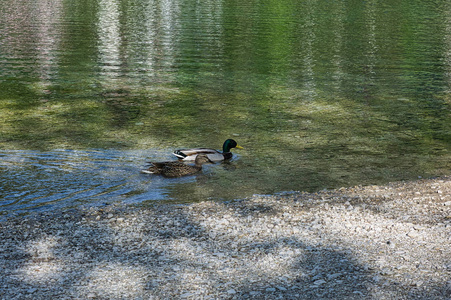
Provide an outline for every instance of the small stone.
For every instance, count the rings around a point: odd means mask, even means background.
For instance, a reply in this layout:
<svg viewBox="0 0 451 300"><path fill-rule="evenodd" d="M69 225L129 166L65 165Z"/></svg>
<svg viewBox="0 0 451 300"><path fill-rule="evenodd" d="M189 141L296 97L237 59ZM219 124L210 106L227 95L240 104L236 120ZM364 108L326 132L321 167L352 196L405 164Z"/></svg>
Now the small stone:
<svg viewBox="0 0 451 300"><path fill-rule="evenodd" d="M319 286L325 283L326 283L326 281L322 279L318 280L315 280L317 281L313 282L314 285Z"/></svg>
<svg viewBox="0 0 451 300"><path fill-rule="evenodd" d="M361 292L359 291L353 291L353 294L357 294L361 296L365 295Z"/></svg>
<svg viewBox="0 0 451 300"><path fill-rule="evenodd" d="M185 293L179 296L182 298L187 298L193 296L194 294L190 292L186 292L188 293Z"/></svg>
<svg viewBox="0 0 451 300"><path fill-rule="evenodd" d="M415 231L411 231L406 235L412 238L416 238L419 237L419 233Z"/></svg>
<svg viewBox="0 0 451 300"><path fill-rule="evenodd" d="M316 281L322 279L323 275L322 274L319 274L315 275L313 278L312 276L312 281Z"/></svg>
<svg viewBox="0 0 451 300"><path fill-rule="evenodd" d="M274 292L277 290L274 288L268 288L267 287L266 292Z"/></svg>
<svg viewBox="0 0 451 300"><path fill-rule="evenodd" d="M342 273L334 273L336 274L331 274L327 275L327 279L330 280L332 280L340 277L341 275L342 277Z"/></svg>
<svg viewBox="0 0 451 300"><path fill-rule="evenodd" d="M233 289L231 289L226 292L229 294L236 294L236 291Z"/></svg>
<svg viewBox="0 0 451 300"><path fill-rule="evenodd" d="M420 281L415 282L415 286L419 287L423 285L423 281L419 280Z"/></svg>

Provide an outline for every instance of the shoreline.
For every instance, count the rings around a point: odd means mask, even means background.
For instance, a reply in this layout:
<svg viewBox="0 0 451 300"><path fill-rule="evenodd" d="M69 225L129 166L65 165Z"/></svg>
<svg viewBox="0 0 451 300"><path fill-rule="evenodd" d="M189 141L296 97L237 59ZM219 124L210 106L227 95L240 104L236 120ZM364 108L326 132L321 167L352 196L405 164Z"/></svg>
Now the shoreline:
<svg viewBox="0 0 451 300"><path fill-rule="evenodd" d="M23 217L8 217L0 223L0 299L42 299L52 297L60 299L279 299L451 299L451 176L444 176L440 178L391 183L383 186L361 186L314 193L296 193L284 195L257 195L245 199L226 202L203 202L183 205L157 204L147 207L109 206L58 212L36 213Z"/></svg>

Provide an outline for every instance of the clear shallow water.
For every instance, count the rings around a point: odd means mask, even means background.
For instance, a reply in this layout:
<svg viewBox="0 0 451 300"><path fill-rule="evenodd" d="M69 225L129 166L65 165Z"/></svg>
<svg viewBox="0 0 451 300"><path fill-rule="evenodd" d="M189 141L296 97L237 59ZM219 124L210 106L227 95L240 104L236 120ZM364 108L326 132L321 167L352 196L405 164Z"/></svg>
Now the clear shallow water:
<svg viewBox="0 0 451 300"><path fill-rule="evenodd" d="M119 202L133 204L156 200L177 201L168 194L167 190L171 185L188 184L196 184L196 179L208 176L211 166L206 166L204 172L196 176L172 179L166 179L159 176L149 176L138 172L145 167L145 163L149 158L149 151L127 151L105 150L77 151L71 150L41 151L0 151L0 167L2 171L0 178L1 195L0 210L4 215L11 211L23 213L30 211L41 211L62 208L72 208L84 205L104 205ZM173 159L163 151L154 151L150 158L155 161L168 160Z"/></svg>
<svg viewBox="0 0 451 300"><path fill-rule="evenodd" d="M293 190L312 191L343 186L385 183L389 181L448 174L451 169L451 5L446 1L333 1L270 1L248 2L238 1L146 0L52 1L5 1L0 2L0 133L1 209L4 213L114 202L192 201L241 198L257 193L274 193ZM232 136L246 149L235 151L239 156L231 163L208 166L205 175L171 180L138 174L148 159L172 159L170 152L176 148L202 146L218 148Z"/></svg>

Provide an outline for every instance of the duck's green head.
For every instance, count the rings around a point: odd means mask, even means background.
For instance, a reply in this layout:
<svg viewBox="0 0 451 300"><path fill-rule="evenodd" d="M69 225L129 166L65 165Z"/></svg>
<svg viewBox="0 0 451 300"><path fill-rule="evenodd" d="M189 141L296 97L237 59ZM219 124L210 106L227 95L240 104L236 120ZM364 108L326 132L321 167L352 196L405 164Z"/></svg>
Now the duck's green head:
<svg viewBox="0 0 451 300"><path fill-rule="evenodd" d="M244 148L239 145L238 145L236 141L232 139L228 139L224 142L223 147L223 153L228 153L233 148L243 149Z"/></svg>

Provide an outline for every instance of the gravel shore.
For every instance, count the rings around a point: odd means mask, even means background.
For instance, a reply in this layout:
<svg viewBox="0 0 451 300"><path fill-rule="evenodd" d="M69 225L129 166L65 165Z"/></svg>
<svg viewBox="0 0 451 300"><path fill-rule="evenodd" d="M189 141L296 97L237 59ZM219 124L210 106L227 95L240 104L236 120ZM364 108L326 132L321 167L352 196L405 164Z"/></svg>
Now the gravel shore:
<svg viewBox="0 0 451 300"><path fill-rule="evenodd" d="M205 202L188 205L157 205L145 208L115 206L31 215L26 217L14 217L0 223L0 299L451 299L451 176L432 179L394 183L383 186L354 187L316 193L299 193L271 196L258 196L230 202Z"/></svg>

